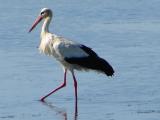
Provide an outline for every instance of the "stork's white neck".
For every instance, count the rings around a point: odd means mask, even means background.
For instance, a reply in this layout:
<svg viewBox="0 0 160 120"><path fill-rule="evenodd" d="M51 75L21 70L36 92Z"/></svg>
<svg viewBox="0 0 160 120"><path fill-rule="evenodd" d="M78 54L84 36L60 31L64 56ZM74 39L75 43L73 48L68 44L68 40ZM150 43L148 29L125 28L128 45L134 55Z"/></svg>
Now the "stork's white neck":
<svg viewBox="0 0 160 120"><path fill-rule="evenodd" d="M45 18L42 26L41 35L49 32L49 25L52 18L52 16L48 16L50 17Z"/></svg>

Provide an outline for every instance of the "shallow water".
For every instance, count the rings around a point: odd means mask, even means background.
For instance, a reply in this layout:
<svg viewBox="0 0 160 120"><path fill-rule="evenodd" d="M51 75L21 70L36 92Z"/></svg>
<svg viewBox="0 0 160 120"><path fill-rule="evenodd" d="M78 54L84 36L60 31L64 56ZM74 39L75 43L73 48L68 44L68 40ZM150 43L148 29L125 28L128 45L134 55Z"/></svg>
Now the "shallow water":
<svg viewBox="0 0 160 120"><path fill-rule="evenodd" d="M13 3L9 0L7 0L0 5L1 16L0 21L1 25L0 30L0 68L0 78L1 82L0 87L0 120L75 120L85 120L89 119L94 120L159 120L160 114L160 93L159 89L160 83L159 78L160 80L160 59L159 55L160 33L159 35L160 27L160 1L156 0L149 1L143 0L120 0L122 1L116 0L84 0L80 1L76 0L56 0L52 1L48 0L41 0L37 1L29 0L26 1L16 0ZM40 24L31 34L28 34L28 30L40 11L42 7L48 7L54 10L54 19L50 27L50 31L54 32L54 33L87 45L112 64L116 72L114 78L108 78L104 75L93 72L75 72L78 80L78 117L75 116L74 103L74 91L72 78L70 74L68 74L68 82L66 87L48 98L46 103L40 103L39 98L58 86L62 82L63 76L63 72L60 65L53 59L39 54L37 47L39 43Z"/></svg>

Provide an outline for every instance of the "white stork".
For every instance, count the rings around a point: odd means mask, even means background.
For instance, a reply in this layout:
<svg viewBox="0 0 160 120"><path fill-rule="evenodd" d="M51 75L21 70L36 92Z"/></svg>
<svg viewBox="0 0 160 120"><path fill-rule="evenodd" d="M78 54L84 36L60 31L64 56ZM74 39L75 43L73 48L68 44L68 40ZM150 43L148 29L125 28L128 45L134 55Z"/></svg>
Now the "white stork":
<svg viewBox="0 0 160 120"><path fill-rule="evenodd" d="M114 73L114 71L112 67L107 61L100 57L90 48L86 46L72 41L56 35L49 32L49 25L51 21L52 17L52 13L51 9L45 8L43 8L40 13L39 17L37 18L32 26L29 31L30 33L42 19L43 20L44 20L42 27L41 34L41 41L39 47L40 52L45 54L51 56L55 57L57 61L58 61L62 64L64 71L64 81L59 87L55 89L45 96L41 98L41 102L42 100L44 103L44 99L51 95L53 93L62 88L66 86L66 78L67 70L69 70L72 74L74 82L75 92L75 96L76 102L77 104L77 83L76 78L74 74L74 70L86 70L84 71L90 70L94 70L105 74L108 76L112 76Z"/></svg>

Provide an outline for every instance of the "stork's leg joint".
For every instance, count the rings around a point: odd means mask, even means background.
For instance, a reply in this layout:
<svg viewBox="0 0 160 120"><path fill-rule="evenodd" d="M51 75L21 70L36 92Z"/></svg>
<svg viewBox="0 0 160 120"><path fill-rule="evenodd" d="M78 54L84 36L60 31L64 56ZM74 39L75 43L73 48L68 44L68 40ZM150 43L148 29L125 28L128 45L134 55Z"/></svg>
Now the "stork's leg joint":
<svg viewBox="0 0 160 120"><path fill-rule="evenodd" d="M66 86L66 82L65 81L62 85L62 87L65 87Z"/></svg>

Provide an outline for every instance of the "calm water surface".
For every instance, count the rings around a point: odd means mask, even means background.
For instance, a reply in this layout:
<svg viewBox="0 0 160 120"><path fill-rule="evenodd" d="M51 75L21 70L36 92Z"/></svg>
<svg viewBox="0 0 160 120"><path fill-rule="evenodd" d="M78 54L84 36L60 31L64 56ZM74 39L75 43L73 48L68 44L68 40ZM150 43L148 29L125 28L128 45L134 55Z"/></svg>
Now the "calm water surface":
<svg viewBox="0 0 160 120"><path fill-rule="evenodd" d="M0 69L0 82L0 120L89 120L159 120L160 116L160 73L160 48L159 46L160 42L160 1L156 0L149 1L143 0L100 0L80 0L82 1L74 0L41 0L37 1L29 0L25 1L19 0L9 1L11 0L6 0L0 4L1 17L0 18ZM50 7L54 12L54 18L49 29L54 33L87 45L97 52L101 56L110 62L114 67L116 72L114 78L108 78L104 75L91 72L87 73L81 72L76 72L78 81L78 94L79 98L78 105L78 117L75 117L74 108L74 91L72 78L70 74L68 76L68 82L67 87L61 90L48 98L46 103L38 102L39 98L58 86L63 81L63 72L59 64L53 59L39 54L37 47L39 43L40 24L31 34L28 34L28 30L40 11L42 7Z"/></svg>

